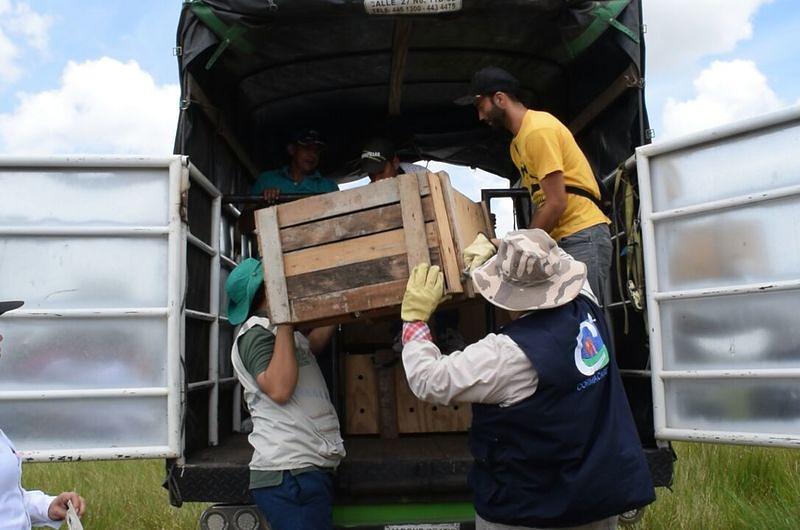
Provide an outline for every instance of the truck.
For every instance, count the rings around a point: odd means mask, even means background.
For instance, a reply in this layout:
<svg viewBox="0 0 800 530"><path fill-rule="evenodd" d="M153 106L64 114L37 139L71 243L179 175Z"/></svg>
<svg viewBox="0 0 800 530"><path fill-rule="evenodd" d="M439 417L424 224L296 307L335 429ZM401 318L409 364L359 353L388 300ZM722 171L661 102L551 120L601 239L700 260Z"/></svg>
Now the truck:
<svg viewBox="0 0 800 530"><path fill-rule="evenodd" d="M482 190L486 203L511 196L517 225L526 227L531 208L508 153L508 137L478 125L473 109L454 106L474 71L491 63L517 74L534 107L551 112L569 126L605 188L615 243L612 296L603 303L612 327L615 354L656 486L671 486L675 458L670 439L796 447L800 444L800 364L797 329L800 240L794 228L798 222L800 112L788 111L672 141L652 144L644 99L644 37L641 1L477 0L191 0L183 3L175 47L181 86L181 109L172 156L0 157L0 232L2 238L0 294L27 301L22 309L3 315L4 368L0 373L0 423L29 461L163 458L170 503L212 502L201 518L201 528L255 529L265 525L248 495L247 415L229 357L234 331L226 317L225 279L238 261L255 253L254 235L238 229L243 196L260 170L281 165L288 131L311 124L329 139L321 171L343 182L357 177L359 148L367 138L382 134L397 141L403 161L428 160L481 169L507 179L509 186ZM348 455L337 472L334 523L337 528L473 528L474 515L466 475L471 463L465 432L405 434L396 438L344 435ZM340 374L349 331L366 324L357 320L342 327L323 365L340 416L347 405ZM480 335L496 328L493 312L476 300L481 317L470 332ZM64 405L86 407L95 413L79 418L62 415ZM782 155L764 159L764 148Z"/></svg>

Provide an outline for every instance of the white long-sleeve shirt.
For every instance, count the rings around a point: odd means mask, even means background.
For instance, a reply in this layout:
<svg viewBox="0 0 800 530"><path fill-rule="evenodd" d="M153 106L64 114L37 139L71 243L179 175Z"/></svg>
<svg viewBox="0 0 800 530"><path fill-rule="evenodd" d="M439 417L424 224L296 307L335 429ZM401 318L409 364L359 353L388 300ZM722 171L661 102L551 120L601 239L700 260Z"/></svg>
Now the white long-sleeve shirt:
<svg viewBox="0 0 800 530"><path fill-rule="evenodd" d="M413 340L405 344L402 355L405 372L412 392L423 401L445 405L452 402L498 404L502 406L509 406L530 396L535 392L538 382L538 374L519 346L509 336L490 334L479 341L466 347L463 351L455 351L448 355L442 355L438 347L430 340Z"/></svg>
<svg viewBox="0 0 800 530"><path fill-rule="evenodd" d="M0 530L28 530L33 526L48 526L52 528L59 528L63 522L51 520L48 516L49 506L55 498L40 491L26 491L21 484L21 460L17 454L12 443L0 429Z"/></svg>
<svg viewBox="0 0 800 530"><path fill-rule="evenodd" d="M431 341L430 332L426 323L419 321L404 323L402 359L407 379L414 395L423 401L445 405L453 402L495 404L502 406L510 406L534 394L538 385L538 373L520 347L509 336L492 333L461 351L456 351L448 355L442 355L438 347ZM596 299L587 281L580 292L596 303Z"/></svg>

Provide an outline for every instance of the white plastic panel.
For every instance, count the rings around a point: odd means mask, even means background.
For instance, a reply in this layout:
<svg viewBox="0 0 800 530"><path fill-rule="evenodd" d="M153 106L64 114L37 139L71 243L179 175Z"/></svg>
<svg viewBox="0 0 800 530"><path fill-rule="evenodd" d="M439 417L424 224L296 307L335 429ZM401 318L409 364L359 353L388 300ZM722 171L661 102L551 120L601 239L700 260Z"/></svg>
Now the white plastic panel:
<svg viewBox="0 0 800 530"><path fill-rule="evenodd" d="M660 291L671 291L706 288L722 285L733 285L797 279L800 268L800 238L797 231L800 224L800 194L793 197L749 204L745 206L662 220L655 224L656 253L666 261L658 270ZM800 174L796 177L800 184Z"/></svg>
<svg viewBox="0 0 800 530"><path fill-rule="evenodd" d="M168 222L168 179L164 179L164 168L141 167L137 168L86 168L72 167L46 169L4 168L0 175L0 225L31 226L79 225L84 226L165 226Z"/></svg>
<svg viewBox="0 0 800 530"><path fill-rule="evenodd" d="M25 301L25 309L59 309L132 307L167 307L168 241L166 235L158 237L136 237L1 236L0 246L0 292Z"/></svg>
<svg viewBox="0 0 800 530"><path fill-rule="evenodd" d="M785 122L774 126L739 135L734 143L727 138L699 143L680 150L680 156L654 157L650 164L650 173L653 186L653 211L661 211L693 205L771 189L786 187L797 183L797 171L800 166L800 151L796 148L800 141L800 124ZM769 158L769 163L765 164L765 158Z"/></svg>
<svg viewBox="0 0 800 530"><path fill-rule="evenodd" d="M46 451L51 452L84 450L88 447L101 448L117 448L120 456L132 454L127 448L162 446L168 446L168 432L167 411L162 397L127 397L123 398L84 399L61 399L56 403L47 400L33 401L5 401L0 408L0 421L9 437L21 451Z"/></svg>
<svg viewBox="0 0 800 530"><path fill-rule="evenodd" d="M712 131L636 149L644 251L656 438L786 446L800 446L800 228L800 109L793 109Z"/></svg>
<svg viewBox="0 0 800 530"><path fill-rule="evenodd" d="M770 433L788 435L796 435L800 430L800 387L795 379L774 379L768 381L744 378L733 381L722 379L698 381L692 380L675 380L666 382L667 408L667 425L679 425L685 429L758 433Z"/></svg>
<svg viewBox="0 0 800 530"><path fill-rule="evenodd" d="M796 318L800 313L800 294L794 290L675 300L666 300L661 303L661 317L663 345L663 362L665 370L730 369L767 369L792 368L800 366L800 327Z"/></svg>
<svg viewBox="0 0 800 530"><path fill-rule="evenodd" d="M36 159L0 158L0 299L24 299L25 306L0 318L0 334L4 335L2 364L0 368L0 424L22 453L34 460L70 458L177 457L181 454L181 396L183 376L180 368L186 248L186 232L180 216L180 199L189 181L186 160L176 156L158 159L138 157L48 157Z"/></svg>
<svg viewBox="0 0 800 530"><path fill-rule="evenodd" d="M4 391L33 389L38 390L157 387L167 387L167 365L164 350L167 339L167 318L113 318L3 318L0 325L4 337L0 370L0 386Z"/></svg>

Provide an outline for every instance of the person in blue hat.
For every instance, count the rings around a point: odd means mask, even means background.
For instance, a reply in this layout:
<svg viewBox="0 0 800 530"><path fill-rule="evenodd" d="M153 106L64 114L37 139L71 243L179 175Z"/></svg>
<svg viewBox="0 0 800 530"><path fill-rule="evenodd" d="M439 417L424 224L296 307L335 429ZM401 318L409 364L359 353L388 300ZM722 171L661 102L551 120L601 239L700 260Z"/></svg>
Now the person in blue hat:
<svg viewBox="0 0 800 530"><path fill-rule="evenodd" d="M315 358L329 344L335 326L316 328L305 334L295 330L292 325L273 325L268 318L262 263L257 259L247 258L232 271L225 285L228 296L228 318L232 325L240 325L231 353L234 370L244 390L244 395L253 423L253 431L248 437L254 451L250 464L250 488L253 499L274 530L319 530L332 528L332 474L345 454L338 417L332 404L325 381Z"/></svg>
<svg viewBox="0 0 800 530"><path fill-rule="evenodd" d="M268 202L273 202L283 193L294 193L317 194L338 191L338 186L334 181L321 175L318 169L320 157L326 145L318 131L311 129L302 129L294 133L287 149L290 159L288 165L260 173L250 190L252 195L262 195Z"/></svg>

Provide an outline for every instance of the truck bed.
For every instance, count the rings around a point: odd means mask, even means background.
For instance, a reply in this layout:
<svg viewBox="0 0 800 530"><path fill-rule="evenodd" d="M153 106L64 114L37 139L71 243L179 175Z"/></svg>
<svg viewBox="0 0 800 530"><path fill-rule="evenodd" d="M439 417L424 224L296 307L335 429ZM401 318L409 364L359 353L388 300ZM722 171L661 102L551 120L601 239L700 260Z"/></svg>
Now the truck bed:
<svg viewBox="0 0 800 530"><path fill-rule="evenodd" d="M434 493L438 502L449 500L469 500L470 496L466 478L472 459L468 449L466 434L432 434L407 436L396 439L383 439L376 437L353 437L344 439L347 456L340 465L335 477L336 499L340 503L401 502L429 501ZM247 503L249 499L248 483L249 477L248 465L252 452L246 435L238 434L227 437L218 446L201 449L186 459L186 464L169 467L168 480L172 482L173 504L184 502Z"/></svg>

